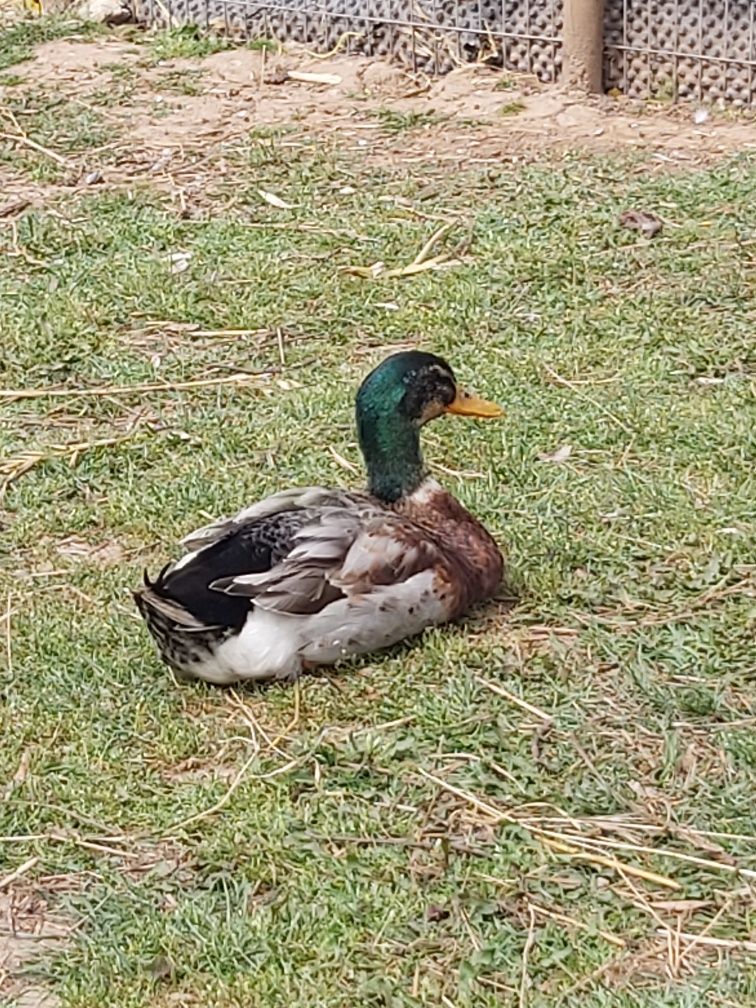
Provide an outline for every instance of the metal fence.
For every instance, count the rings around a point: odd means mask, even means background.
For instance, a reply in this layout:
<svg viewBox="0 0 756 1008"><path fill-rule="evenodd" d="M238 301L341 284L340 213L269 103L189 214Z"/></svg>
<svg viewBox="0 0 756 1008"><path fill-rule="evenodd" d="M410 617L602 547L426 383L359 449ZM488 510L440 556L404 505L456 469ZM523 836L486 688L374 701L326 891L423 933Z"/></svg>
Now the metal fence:
<svg viewBox="0 0 756 1008"><path fill-rule="evenodd" d="M266 38L301 42L320 52L335 50L389 58L413 70L439 75L462 63L478 61L536 75L543 82L556 82L561 74L563 5L571 0L261 0L136 0L141 19L158 24L195 24L246 39ZM744 106L756 104L756 0L605 0L603 16L603 85L634 97L706 101Z"/></svg>
<svg viewBox="0 0 756 1008"><path fill-rule="evenodd" d="M604 86L614 87L631 96L718 102L743 106L756 104L756 0L610 0L605 5L604 28Z"/></svg>
<svg viewBox="0 0 756 1008"><path fill-rule="evenodd" d="M267 38L304 43L320 52L334 50L388 58L412 69L440 75L463 63L486 61L518 71L532 73L544 81L557 81L560 69L561 0L379 0L187 0L140 0L141 13L149 23L192 23L218 29L240 38Z"/></svg>

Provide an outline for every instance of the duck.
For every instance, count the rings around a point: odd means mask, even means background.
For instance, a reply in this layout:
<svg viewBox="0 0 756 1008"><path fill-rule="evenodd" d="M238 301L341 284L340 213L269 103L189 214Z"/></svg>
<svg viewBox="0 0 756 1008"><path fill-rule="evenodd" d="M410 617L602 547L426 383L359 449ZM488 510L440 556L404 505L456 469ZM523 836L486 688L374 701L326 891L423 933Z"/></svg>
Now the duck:
<svg viewBox="0 0 756 1008"><path fill-rule="evenodd" d="M409 349L388 356L364 378L354 401L358 439L367 472L367 488L360 491L313 486L282 490L188 535L180 542L186 553L177 561L166 564L153 581L145 570L144 582L132 595L160 656L180 680L201 680L220 687L255 680L293 682L304 672L388 648L429 628L459 619L472 606L494 596L501 582L504 560L496 541L477 518L427 472L420 444L420 430L427 422L445 415L490 419L504 415L501 407L460 388L450 365L436 354Z"/></svg>

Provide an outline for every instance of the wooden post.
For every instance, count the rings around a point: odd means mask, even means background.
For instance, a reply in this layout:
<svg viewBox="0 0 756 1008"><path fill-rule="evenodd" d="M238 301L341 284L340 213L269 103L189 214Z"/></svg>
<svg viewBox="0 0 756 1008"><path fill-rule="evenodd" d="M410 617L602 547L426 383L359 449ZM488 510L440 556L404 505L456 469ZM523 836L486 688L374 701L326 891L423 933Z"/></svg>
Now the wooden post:
<svg viewBox="0 0 756 1008"><path fill-rule="evenodd" d="M603 22L604 4L603 0L564 0L563 9L563 68L562 81L565 86L591 93L602 92L603 76Z"/></svg>

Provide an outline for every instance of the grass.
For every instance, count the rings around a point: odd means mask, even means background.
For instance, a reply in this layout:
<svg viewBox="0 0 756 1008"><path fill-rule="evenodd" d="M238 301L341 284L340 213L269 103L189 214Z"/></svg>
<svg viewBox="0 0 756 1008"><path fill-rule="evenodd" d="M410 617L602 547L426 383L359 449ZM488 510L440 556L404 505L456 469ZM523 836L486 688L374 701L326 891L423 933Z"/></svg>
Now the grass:
<svg viewBox="0 0 756 1008"><path fill-rule="evenodd" d="M434 113L426 111L414 111L404 112L388 107L376 109L373 115L380 123L385 132L393 134L425 128L441 123L444 118Z"/></svg>
<svg viewBox="0 0 756 1008"><path fill-rule="evenodd" d="M52 90L37 88L32 99L27 93L16 97L11 93L4 104L4 112L14 117L14 133L18 132L17 124L21 124L24 132L35 141L45 146L54 148L62 155L72 155L106 144L113 134L113 125L100 111L89 104L77 105L66 101ZM13 152L8 156L13 160Z"/></svg>
<svg viewBox="0 0 756 1008"><path fill-rule="evenodd" d="M275 39L263 38L257 38L246 43L246 48L252 51L268 51L277 52L281 47L281 43Z"/></svg>
<svg viewBox="0 0 756 1008"><path fill-rule="evenodd" d="M171 70L161 75L157 83L162 91L169 91L188 96L196 96L204 93L201 80L202 71Z"/></svg>
<svg viewBox="0 0 756 1008"><path fill-rule="evenodd" d="M215 33L202 31L199 27L191 25L181 25L176 27L153 32L148 39L148 52L155 61L164 61L180 58L200 58L228 48L230 44L228 40Z"/></svg>
<svg viewBox="0 0 756 1008"><path fill-rule="evenodd" d="M511 90L517 86L517 81L513 78L502 76L494 86L494 90L498 91Z"/></svg>
<svg viewBox="0 0 756 1008"><path fill-rule="evenodd" d="M35 47L43 43L67 37L75 38L81 41L92 41L103 33L104 29L93 22L83 22L74 18L58 15L41 18L32 18L19 20L4 27L0 44L0 72L16 65L32 57Z"/></svg>
<svg viewBox="0 0 756 1008"><path fill-rule="evenodd" d="M199 1005L538 1006L645 1008L756 1003L756 981L738 945L754 935L752 880L728 869L756 867L753 705L754 304L747 283L753 260L754 162L743 156L699 171L662 175L640 161L578 158L447 176L432 166L374 170L327 144L282 147L293 135L269 132L224 149L226 170L209 191L210 210L189 220L158 190L145 186L72 194L28 212L2 234L3 388L78 388L169 383L165 391L5 401L0 432L6 475L21 456L35 463L8 486L2 503L2 595L7 635L0 779L12 783L0 808L0 877L39 857L13 887L19 899L40 898L77 927L68 942L28 967L69 1008ZM230 692L172 683L132 610L128 588L174 553L171 544L203 521L289 484L360 482L338 459L359 464L350 411L356 383L383 354L408 342L447 355L462 380L508 407L503 424L440 421L425 432L427 455L436 473L504 543L521 601L510 613L501 604L408 645L292 687ZM409 262L438 224L402 212L405 202L455 222L440 252L473 240L459 267L402 281L361 281L339 267ZM650 243L616 226L627 206L656 210L673 223ZM170 385L238 371L267 372L241 383L171 390ZM260 203L261 187L297 205L282 211ZM192 253L185 272L170 271L176 251ZM91 445L62 455L51 448L61 443Z"/></svg>

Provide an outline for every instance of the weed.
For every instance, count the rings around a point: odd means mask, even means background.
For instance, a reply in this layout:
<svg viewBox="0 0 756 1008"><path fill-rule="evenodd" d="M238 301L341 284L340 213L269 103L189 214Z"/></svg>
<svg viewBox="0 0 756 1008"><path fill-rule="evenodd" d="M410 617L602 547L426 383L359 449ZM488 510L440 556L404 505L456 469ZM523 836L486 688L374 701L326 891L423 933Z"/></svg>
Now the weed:
<svg viewBox="0 0 756 1008"><path fill-rule="evenodd" d="M443 117L439 116L432 112L419 111L401 112L391 108L382 108L370 113L381 123L384 130L389 133L397 133L424 128L443 122Z"/></svg>
<svg viewBox="0 0 756 1008"><path fill-rule="evenodd" d="M149 38L148 51L154 61L164 61L182 58L200 58L228 48L230 44L229 40L221 36L201 30L197 25L183 25L153 32Z"/></svg>

